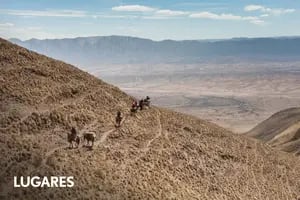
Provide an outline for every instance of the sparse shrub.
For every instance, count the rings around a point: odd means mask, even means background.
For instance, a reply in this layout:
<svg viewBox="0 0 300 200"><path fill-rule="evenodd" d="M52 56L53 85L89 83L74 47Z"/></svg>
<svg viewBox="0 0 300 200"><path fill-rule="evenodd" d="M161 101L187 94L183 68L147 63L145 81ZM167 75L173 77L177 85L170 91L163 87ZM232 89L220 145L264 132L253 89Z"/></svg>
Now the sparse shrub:
<svg viewBox="0 0 300 200"><path fill-rule="evenodd" d="M100 178L104 180L105 178L105 174L101 169L97 169L95 172L95 176Z"/></svg>
<svg viewBox="0 0 300 200"><path fill-rule="evenodd" d="M32 160L32 164L36 167L37 167L41 164L42 160L42 157L39 155L35 155L37 156L33 156Z"/></svg>
<svg viewBox="0 0 300 200"><path fill-rule="evenodd" d="M183 129L188 132L192 132L192 129L189 127L184 127Z"/></svg>
<svg viewBox="0 0 300 200"><path fill-rule="evenodd" d="M49 157L46 163L48 165L53 168L55 168L56 164L56 162L54 158L53 157Z"/></svg>

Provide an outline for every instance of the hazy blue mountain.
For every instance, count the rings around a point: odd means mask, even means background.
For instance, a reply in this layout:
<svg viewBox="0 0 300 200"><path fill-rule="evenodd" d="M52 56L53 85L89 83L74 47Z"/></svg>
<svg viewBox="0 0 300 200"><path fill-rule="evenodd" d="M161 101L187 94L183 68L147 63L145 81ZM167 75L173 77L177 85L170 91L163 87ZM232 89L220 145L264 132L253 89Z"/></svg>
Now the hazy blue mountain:
<svg viewBox="0 0 300 200"><path fill-rule="evenodd" d="M11 41L22 46L57 59L60 59L74 64L83 65L96 65L106 63L144 63L167 62L196 62L200 60L224 58L233 57L231 58L256 59L300 59L300 37L257 38L236 38L224 40L192 40L176 41L172 40L154 41L153 40L122 36L98 36L96 37L83 37L68 39L47 39L43 40L33 39L23 41L16 39L11 39Z"/></svg>

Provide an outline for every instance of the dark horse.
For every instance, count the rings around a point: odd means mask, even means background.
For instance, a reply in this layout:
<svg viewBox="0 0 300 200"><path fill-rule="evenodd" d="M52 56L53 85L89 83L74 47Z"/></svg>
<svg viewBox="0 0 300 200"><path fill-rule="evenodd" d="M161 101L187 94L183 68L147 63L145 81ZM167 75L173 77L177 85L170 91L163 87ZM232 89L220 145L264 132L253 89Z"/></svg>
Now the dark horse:
<svg viewBox="0 0 300 200"><path fill-rule="evenodd" d="M67 138L67 139L70 144L69 148L74 148L73 142L75 142L75 147L79 147L80 141L80 137L79 137L77 132L75 128L73 127L72 126L71 133L68 133Z"/></svg>
<svg viewBox="0 0 300 200"><path fill-rule="evenodd" d="M95 141L96 135L94 132L85 132L83 135L84 141L86 141L86 147L88 147L90 142L93 144L89 147L93 147Z"/></svg>

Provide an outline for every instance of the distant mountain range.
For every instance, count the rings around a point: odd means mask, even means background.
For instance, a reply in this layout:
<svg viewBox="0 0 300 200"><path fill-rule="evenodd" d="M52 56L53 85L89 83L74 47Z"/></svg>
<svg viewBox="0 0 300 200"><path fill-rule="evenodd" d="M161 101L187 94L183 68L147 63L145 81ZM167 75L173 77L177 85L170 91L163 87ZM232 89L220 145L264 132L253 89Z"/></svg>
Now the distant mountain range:
<svg viewBox="0 0 300 200"><path fill-rule="evenodd" d="M171 40L155 41L147 39L123 36L97 36L95 37L83 37L68 39L47 39L43 40L33 39L23 41L16 39L11 39L12 42L27 48L54 58L63 60L70 63L83 66L96 66L107 63L146 63L169 62L174 62L193 63L209 59L227 58L230 57L234 58L251 59L255 58L258 59L300 59L300 37L257 38L236 38L224 40L189 40L177 41Z"/></svg>

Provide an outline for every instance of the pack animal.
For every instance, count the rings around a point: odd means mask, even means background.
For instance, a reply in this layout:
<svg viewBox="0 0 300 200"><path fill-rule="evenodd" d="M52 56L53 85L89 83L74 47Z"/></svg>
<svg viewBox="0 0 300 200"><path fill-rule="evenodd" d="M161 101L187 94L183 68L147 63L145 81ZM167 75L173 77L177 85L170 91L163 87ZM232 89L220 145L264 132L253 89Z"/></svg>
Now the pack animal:
<svg viewBox="0 0 300 200"><path fill-rule="evenodd" d="M86 132L83 134L83 138L86 144L84 145L89 146L93 147L94 145L94 144L96 137L96 133L94 132ZM91 146L90 144L91 142Z"/></svg>
<svg viewBox="0 0 300 200"><path fill-rule="evenodd" d="M80 142L80 138L75 128L73 126L70 133L68 131L67 135L67 139L69 143L70 143L69 148L72 148L77 147L78 149ZM75 146L74 144L75 142Z"/></svg>

